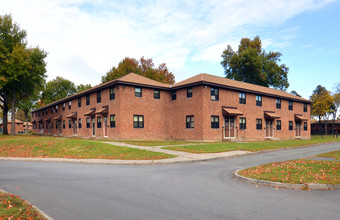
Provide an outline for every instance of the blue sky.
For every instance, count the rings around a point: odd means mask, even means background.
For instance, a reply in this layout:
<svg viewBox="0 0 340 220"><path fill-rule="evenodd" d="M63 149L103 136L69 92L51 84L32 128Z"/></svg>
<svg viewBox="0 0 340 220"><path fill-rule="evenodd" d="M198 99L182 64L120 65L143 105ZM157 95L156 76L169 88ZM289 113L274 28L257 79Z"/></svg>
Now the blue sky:
<svg viewBox="0 0 340 220"><path fill-rule="evenodd" d="M290 85L288 91L295 90L305 98L309 98L314 88L320 84L330 90L340 81L339 67L340 53L339 39L340 33L340 1L332 0L285 0L281 1L217 0L206 1L184 0L180 1L172 0L155 1L151 0L139 1L132 0L122 1L96 0L56 0L52 1L40 0L21 1L17 0L0 0L0 14L11 14L14 20L27 30L29 44L38 45L49 53L47 60L48 80L61 76L78 84L83 83L94 85L99 84L102 76L126 56L137 58L143 56L154 59L156 65L165 62L170 70L175 74L177 82L200 73L206 73L224 77L224 71L220 64L222 52L229 43L236 50L240 40L244 37L254 38L257 34L262 40L265 51L278 51L282 53L281 61L290 68L288 78Z"/></svg>

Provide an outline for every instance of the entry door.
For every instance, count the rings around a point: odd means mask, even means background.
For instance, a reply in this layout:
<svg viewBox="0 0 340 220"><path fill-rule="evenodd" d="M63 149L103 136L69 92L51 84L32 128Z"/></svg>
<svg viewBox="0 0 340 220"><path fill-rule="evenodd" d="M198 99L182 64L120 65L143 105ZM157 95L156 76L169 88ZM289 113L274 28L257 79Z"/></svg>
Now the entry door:
<svg viewBox="0 0 340 220"><path fill-rule="evenodd" d="M48 129L49 134L51 134L51 122L49 122L47 123Z"/></svg>
<svg viewBox="0 0 340 220"><path fill-rule="evenodd" d="M227 138L231 138L235 137L235 117L225 117L225 137Z"/></svg>
<svg viewBox="0 0 340 220"><path fill-rule="evenodd" d="M107 120L107 116L104 116L104 137L107 137L108 136L107 127L108 127L107 124L108 124Z"/></svg>
<svg viewBox="0 0 340 220"><path fill-rule="evenodd" d="M92 124L93 134L91 135L95 136L95 117L92 117Z"/></svg>
<svg viewBox="0 0 340 220"><path fill-rule="evenodd" d="M271 120L267 119L266 122L266 137L270 138L273 137L273 120Z"/></svg>
<svg viewBox="0 0 340 220"><path fill-rule="evenodd" d="M73 120L73 135L77 135L77 119L73 119L72 122Z"/></svg>
<svg viewBox="0 0 340 220"><path fill-rule="evenodd" d="M296 137L301 137L301 122L296 122Z"/></svg>
<svg viewBox="0 0 340 220"><path fill-rule="evenodd" d="M58 122L57 120L59 130L59 134L62 134L62 127L61 120L59 120Z"/></svg>

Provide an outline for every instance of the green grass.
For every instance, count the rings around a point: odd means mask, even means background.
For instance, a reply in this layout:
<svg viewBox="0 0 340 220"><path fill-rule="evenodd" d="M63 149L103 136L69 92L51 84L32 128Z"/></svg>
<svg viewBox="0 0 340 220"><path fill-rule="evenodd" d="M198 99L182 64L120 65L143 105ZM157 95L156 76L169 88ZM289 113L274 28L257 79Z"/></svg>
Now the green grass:
<svg viewBox="0 0 340 220"><path fill-rule="evenodd" d="M317 138L313 137L309 140L297 140L275 141L249 142L242 143L238 142L226 142L210 143L206 143L202 145L197 145L177 146L165 147L164 149L174 150L195 153L214 153L230 151L236 150L253 151L251 152L260 151L271 149L282 148L294 147L314 144L326 142L336 141L340 141L340 139L328 138Z"/></svg>
<svg viewBox="0 0 340 220"><path fill-rule="evenodd" d="M0 191L0 219L26 219L45 220L45 218L39 213L29 204L25 201L18 197L8 193L4 193Z"/></svg>
<svg viewBox="0 0 340 220"><path fill-rule="evenodd" d="M198 141L194 141L176 140L124 140L106 139L90 139L91 140L99 142L116 142L123 143L140 146L147 146L151 147L158 146L169 146L178 145L197 144L202 144L203 142ZM76 139L80 139L81 138L73 137Z"/></svg>
<svg viewBox="0 0 340 220"><path fill-rule="evenodd" d="M126 141L119 141L121 142L134 145L143 146L151 146L149 147L156 146L165 146L178 145L195 144L200 144L201 142L184 141L174 140L128 140Z"/></svg>
<svg viewBox="0 0 340 220"><path fill-rule="evenodd" d="M170 158L175 156L167 154L142 150L118 146L92 141L78 139L74 139L51 137L45 137L30 135L32 136L8 136L0 135L0 157L28 157L51 158L64 158L87 159L111 159L134 160L150 160Z"/></svg>
<svg viewBox="0 0 340 220"><path fill-rule="evenodd" d="M334 151L326 153L324 153L316 156L319 157L327 157L334 158L336 160L340 160L340 150L338 151Z"/></svg>
<svg viewBox="0 0 340 220"><path fill-rule="evenodd" d="M299 160L294 160L282 162L276 162L262 165L258 166L239 171L240 175L255 179L265 180L277 182L290 183L299 183L303 184L308 183L335 184L340 184L340 162L332 161L318 161L303 159Z"/></svg>

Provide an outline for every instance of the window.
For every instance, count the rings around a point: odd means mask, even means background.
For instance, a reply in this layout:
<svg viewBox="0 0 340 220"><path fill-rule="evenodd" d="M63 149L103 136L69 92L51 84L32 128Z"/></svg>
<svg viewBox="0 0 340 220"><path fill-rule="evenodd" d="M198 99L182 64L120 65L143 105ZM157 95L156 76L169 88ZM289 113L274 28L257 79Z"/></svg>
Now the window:
<svg viewBox="0 0 340 220"><path fill-rule="evenodd" d="M176 91L172 91L171 94L172 100L176 100Z"/></svg>
<svg viewBox="0 0 340 220"><path fill-rule="evenodd" d="M38 116L40 116L40 110L38 113Z"/></svg>
<svg viewBox="0 0 340 220"><path fill-rule="evenodd" d="M242 92L240 92L239 95L239 103L242 104L246 104L246 94Z"/></svg>
<svg viewBox="0 0 340 220"><path fill-rule="evenodd" d="M101 91L98 91L97 94L97 103L101 103Z"/></svg>
<svg viewBox="0 0 340 220"><path fill-rule="evenodd" d="M188 88L187 89L187 98L191 98L193 94L192 93L192 87Z"/></svg>
<svg viewBox="0 0 340 220"><path fill-rule="evenodd" d="M142 97L142 88L139 87L135 87L135 97Z"/></svg>
<svg viewBox="0 0 340 220"><path fill-rule="evenodd" d="M86 127L89 128L90 128L90 118L86 118Z"/></svg>
<svg viewBox="0 0 340 220"><path fill-rule="evenodd" d="M58 129L59 125L58 127L58 122L56 122L56 127L55 125L56 129Z"/></svg>
<svg viewBox="0 0 340 220"><path fill-rule="evenodd" d="M304 130L307 131L307 122L304 122Z"/></svg>
<svg viewBox="0 0 340 220"><path fill-rule="evenodd" d="M276 99L276 107L277 109L281 109L281 99Z"/></svg>
<svg viewBox="0 0 340 220"><path fill-rule="evenodd" d="M46 115L48 115L48 109L44 110L46 111Z"/></svg>
<svg viewBox="0 0 340 220"><path fill-rule="evenodd" d="M288 109L291 110L293 110L293 101L289 101L288 105Z"/></svg>
<svg viewBox="0 0 340 220"><path fill-rule="evenodd" d="M262 119L256 119L256 129L258 130L262 130Z"/></svg>
<svg viewBox="0 0 340 220"><path fill-rule="evenodd" d="M79 118L78 121L78 128L80 129L82 126L81 118Z"/></svg>
<svg viewBox="0 0 340 220"><path fill-rule="evenodd" d="M86 105L90 105L90 95L87 95L86 98Z"/></svg>
<svg viewBox="0 0 340 220"><path fill-rule="evenodd" d="M293 130L293 121L289 121L289 130Z"/></svg>
<svg viewBox="0 0 340 220"><path fill-rule="evenodd" d="M51 115L54 111L54 107L51 107Z"/></svg>
<svg viewBox="0 0 340 220"><path fill-rule="evenodd" d="M71 107L71 101L69 101L68 104L68 108L70 111Z"/></svg>
<svg viewBox="0 0 340 220"><path fill-rule="evenodd" d="M73 121L69 120L69 128L72 128L72 122Z"/></svg>
<svg viewBox="0 0 340 220"><path fill-rule="evenodd" d="M63 103L63 111L65 111L65 103Z"/></svg>
<svg viewBox="0 0 340 220"><path fill-rule="evenodd" d="M306 112L307 112L307 104L304 103L303 107L303 111Z"/></svg>
<svg viewBox="0 0 340 220"><path fill-rule="evenodd" d="M55 107L55 111L57 114L58 110L58 105L56 105Z"/></svg>
<svg viewBox="0 0 340 220"><path fill-rule="evenodd" d="M110 126L111 128L115 128L115 115L110 115Z"/></svg>
<svg viewBox="0 0 340 220"><path fill-rule="evenodd" d="M258 95L256 95L256 106L262 106L262 96Z"/></svg>
<svg viewBox="0 0 340 220"><path fill-rule="evenodd" d="M277 120L276 123L276 130L281 130L281 120Z"/></svg>
<svg viewBox="0 0 340 220"><path fill-rule="evenodd" d="M240 118L239 124L240 122L239 128L242 129L246 129L246 118Z"/></svg>
<svg viewBox="0 0 340 220"><path fill-rule="evenodd" d="M42 111L42 115L43 117L45 113L43 109Z"/></svg>
<svg viewBox="0 0 340 220"><path fill-rule="evenodd" d="M81 107L81 98L82 97L78 98L78 107Z"/></svg>
<svg viewBox="0 0 340 220"><path fill-rule="evenodd" d="M186 116L186 128L194 128L194 116Z"/></svg>
<svg viewBox="0 0 340 220"><path fill-rule="evenodd" d="M111 87L110 90L110 100L114 100L115 98L115 87Z"/></svg>
<svg viewBox="0 0 340 220"><path fill-rule="evenodd" d="M214 101L219 101L219 89L217 88L213 88L212 86L211 91L211 100Z"/></svg>
<svg viewBox="0 0 340 220"><path fill-rule="evenodd" d="M98 116L97 119L97 128L101 128L102 126L102 120L101 116Z"/></svg>
<svg viewBox="0 0 340 220"><path fill-rule="evenodd" d="M142 115L134 115L133 118L133 124L134 128L144 128L144 116Z"/></svg>
<svg viewBox="0 0 340 220"><path fill-rule="evenodd" d="M219 128L219 116L211 116L211 128Z"/></svg>
<svg viewBox="0 0 340 220"><path fill-rule="evenodd" d="M160 90L156 89L154 89L154 99L160 99Z"/></svg>
<svg viewBox="0 0 340 220"><path fill-rule="evenodd" d="M65 129L65 120L63 120L63 129Z"/></svg>

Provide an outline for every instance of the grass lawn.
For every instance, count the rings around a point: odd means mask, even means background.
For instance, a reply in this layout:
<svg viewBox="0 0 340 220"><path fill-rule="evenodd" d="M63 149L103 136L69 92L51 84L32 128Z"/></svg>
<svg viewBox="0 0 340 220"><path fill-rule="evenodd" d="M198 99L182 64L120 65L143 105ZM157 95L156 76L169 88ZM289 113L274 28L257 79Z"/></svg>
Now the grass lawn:
<svg viewBox="0 0 340 220"><path fill-rule="evenodd" d="M318 155L316 156L319 157L327 157L334 158L336 160L340 160L340 150L338 151L334 151Z"/></svg>
<svg viewBox="0 0 340 220"><path fill-rule="evenodd" d="M195 144L201 144L202 142L185 141L175 140L129 140L125 141L118 141L121 142L129 144L141 146L151 146L149 147L158 146L163 146L178 145Z"/></svg>
<svg viewBox="0 0 340 220"><path fill-rule="evenodd" d="M333 141L340 141L340 139L332 138L325 138L313 137L309 140L297 140L275 141L249 142L241 143L243 142L226 142L210 143L206 143L202 145L197 145L177 146L165 147L164 149L174 150L195 153L214 153L230 151L236 150L253 151L251 152L258 151L264 151L262 150L281 148L294 147L314 144Z"/></svg>
<svg viewBox="0 0 340 220"><path fill-rule="evenodd" d="M25 201L18 197L8 193L4 193L0 191L0 219L7 219L23 219L46 220L46 218L44 217L38 212L29 204Z"/></svg>
<svg viewBox="0 0 340 220"><path fill-rule="evenodd" d="M245 176L251 178L272 181L276 182L291 183L303 183L301 184L310 183L335 184L340 184L340 162L332 161L317 161L305 159L299 160L294 160L282 162L276 162L246 169L238 172L240 175Z"/></svg>
<svg viewBox="0 0 340 220"><path fill-rule="evenodd" d="M135 160L150 160L170 158L175 156L167 154L142 150L124 147L116 146L99 142L77 139L59 138L55 137L29 136L22 135L10 136L0 135L0 157L28 157L51 158L64 158L87 159L112 159Z"/></svg>

